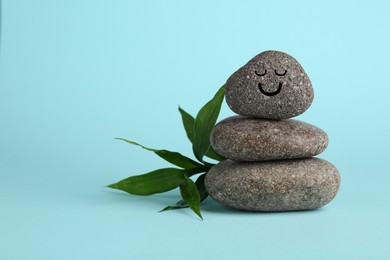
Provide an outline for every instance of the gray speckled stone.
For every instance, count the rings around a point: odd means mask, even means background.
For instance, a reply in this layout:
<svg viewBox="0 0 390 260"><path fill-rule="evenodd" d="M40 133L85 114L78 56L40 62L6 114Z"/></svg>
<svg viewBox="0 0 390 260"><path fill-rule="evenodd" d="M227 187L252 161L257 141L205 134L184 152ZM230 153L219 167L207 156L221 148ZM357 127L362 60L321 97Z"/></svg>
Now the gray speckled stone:
<svg viewBox="0 0 390 260"><path fill-rule="evenodd" d="M239 116L234 116L223 120L216 125L213 130L210 137L211 144L215 151L227 158L242 161L260 161L280 159L289 159L310 157L319 154L325 150L328 144L328 137L326 133L319 128L304 122L292 119L278 120L273 120L257 119Z"/></svg>
<svg viewBox="0 0 390 260"><path fill-rule="evenodd" d="M212 198L227 206L238 209L252 211L280 211L303 210L319 208L330 202L335 196L339 189L340 181L340 177L336 168L331 164L324 160L316 158L307 158L309 159L288 160L264 162L239 162L230 160L226 160L213 167L206 176L205 181L206 188Z"/></svg>
<svg viewBox="0 0 390 260"><path fill-rule="evenodd" d="M314 94L311 82L301 65L292 57L285 53L277 51L265 51L256 56L230 76L226 83L226 87L225 94L227 103L231 109L239 115L270 119L282 119L294 117L306 111L311 104L314 97ZM283 76L276 75L277 73Z"/></svg>

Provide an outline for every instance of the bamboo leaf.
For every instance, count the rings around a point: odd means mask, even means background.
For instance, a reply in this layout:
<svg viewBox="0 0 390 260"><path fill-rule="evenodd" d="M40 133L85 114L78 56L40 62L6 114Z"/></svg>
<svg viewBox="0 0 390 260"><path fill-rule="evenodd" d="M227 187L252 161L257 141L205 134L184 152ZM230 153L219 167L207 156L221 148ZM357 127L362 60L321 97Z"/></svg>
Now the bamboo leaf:
<svg viewBox="0 0 390 260"><path fill-rule="evenodd" d="M116 138L117 140L121 140L130 144L142 147L142 148L153 152L165 160L177 166L187 169L196 168L200 168L204 167L204 166L193 160L177 152L174 152L166 150L160 150L146 147L136 142L121 138Z"/></svg>
<svg viewBox="0 0 390 260"><path fill-rule="evenodd" d="M179 106L179 110L181 114L182 118L183 125L184 127L188 138L191 142L192 144L194 137L194 125L195 119L190 114L180 107ZM211 144L208 150L205 155L210 158L218 161L222 161L227 159L217 153L212 147Z"/></svg>
<svg viewBox="0 0 390 260"><path fill-rule="evenodd" d="M194 137L194 124L195 120L193 116L192 116L183 109L180 107L178 108L181 115L184 128L186 132L186 134L188 138L191 142L192 144Z"/></svg>
<svg viewBox="0 0 390 260"><path fill-rule="evenodd" d="M215 151L211 145L210 144L209 149L206 154L206 156L210 158L215 160L220 161L226 160L226 158L225 158L221 155L220 155Z"/></svg>
<svg viewBox="0 0 390 260"><path fill-rule="evenodd" d="M208 196L208 193L205 187L204 183L204 179L206 175L206 173L199 176L195 183L196 186L200 196L200 202L204 201ZM178 201L175 205L171 206L168 206L161 210L160 212L165 211L178 209L187 208L189 207L187 203L183 198L182 200Z"/></svg>
<svg viewBox="0 0 390 260"><path fill-rule="evenodd" d="M224 97L224 86L222 86L211 100L205 105L204 105L195 118L194 127L193 151L196 158L200 161L202 161L204 156L209 149L210 145L210 134L217 120Z"/></svg>
<svg viewBox="0 0 390 260"><path fill-rule="evenodd" d="M207 198L209 194L208 193L205 187L204 181L207 173L200 175L196 181L195 182L196 185L199 193L200 194L200 198L201 202Z"/></svg>
<svg viewBox="0 0 390 260"><path fill-rule="evenodd" d="M195 184L190 178L186 177L184 182L180 185L180 189L181 195L182 197L193 211L202 219L203 219L200 211L200 195L197 188Z"/></svg>
<svg viewBox="0 0 390 260"><path fill-rule="evenodd" d="M165 192L176 188L187 180L185 176L186 170L179 169L173 168L163 168L145 174L129 177L107 187L120 190L127 192L131 194L140 195L148 195Z"/></svg>

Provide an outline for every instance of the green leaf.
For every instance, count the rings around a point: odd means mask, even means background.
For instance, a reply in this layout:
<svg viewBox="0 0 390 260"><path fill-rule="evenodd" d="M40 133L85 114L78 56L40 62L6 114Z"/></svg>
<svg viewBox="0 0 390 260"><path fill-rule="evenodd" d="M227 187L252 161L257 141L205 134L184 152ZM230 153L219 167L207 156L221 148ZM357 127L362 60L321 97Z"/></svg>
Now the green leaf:
<svg viewBox="0 0 390 260"><path fill-rule="evenodd" d="M206 154L206 156L215 160L220 161L226 160L226 158L225 158L221 155L220 155L215 151L211 145L210 144L209 149Z"/></svg>
<svg viewBox="0 0 390 260"><path fill-rule="evenodd" d="M200 202L204 201L208 196L208 193L206 189L205 190L204 179L206 175L207 174L203 174L199 176L195 183L196 186L200 196ZM187 203L183 198L182 200L178 201L175 205L171 206L168 206L161 210L160 212L165 211L178 209L187 208L189 207Z"/></svg>
<svg viewBox="0 0 390 260"><path fill-rule="evenodd" d="M190 114L180 107L179 108L179 112L181 113L183 125L184 127L188 138L191 142L192 144L194 137L194 125L195 119ZM210 158L218 161L222 161L227 159L220 155L210 146L208 150L205 155Z"/></svg>
<svg viewBox="0 0 390 260"><path fill-rule="evenodd" d="M194 137L194 124L195 120L193 116L188 113L183 109L180 107L179 106L179 111L181 114L183 125L186 132L188 138L191 142L192 144Z"/></svg>
<svg viewBox="0 0 390 260"><path fill-rule="evenodd" d="M180 190L182 198L186 201L190 208L202 219L203 219L200 211L200 195L195 184L190 178L186 177L184 182L180 185Z"/></svg>
<svg viewBox="0 0 390 260"><path fill-rule="evenodd" d="M224 97L224 86L222 86L211 100L205 105L202 108L197 115L194 124L194 129L193 150L195 157L200 161L202 161L204 156L209 149L210 145L210 134L217 120Z"/></svg>
<svg viewBox="0 0 390 260"><path fill-rule="evenodd" d="M146 150L151 151L158 155L158 156L171 163L177 166L187 169L196 168L200 168L204 167L204 166L193 160L177 152L174 152L166 150L159 150L146 147L138 143L121 138L116 138L117 140L121 140L133 145L139 146Z"/></svg>
<svg viewBox="0 0 390 260"><path fill-rule="evenodd" d="M209 194L208 193L205 187L204 181L207 173L206 173L199 176L195 183L197 187L198 191L200 195L200 200L201 202L207 198Z"/></svg>
<svg viewBox="0 0 390 260"><path fill-rule="evenodd" d="M176 188L187 180L185 176L186 170L173 168L163 168L141 175L133 176L120 181L114 184L107 186L114 189L122 190L131 194L140 195L148 195L165 192Z"/></svg>

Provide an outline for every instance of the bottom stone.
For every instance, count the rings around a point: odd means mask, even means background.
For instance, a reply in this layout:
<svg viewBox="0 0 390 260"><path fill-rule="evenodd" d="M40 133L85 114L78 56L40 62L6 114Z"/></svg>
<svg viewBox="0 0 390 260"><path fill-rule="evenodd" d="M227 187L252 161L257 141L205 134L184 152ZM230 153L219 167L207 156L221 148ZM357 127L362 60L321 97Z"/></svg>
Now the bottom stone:
<svg viewBox="0 0 390 260"><path fill-rule="evenodd" d="M288 160L257 162L241 162L230 160L226 160L213 167L206 176L205 181L205 186L211 197L217 201L227 206L238 209L252 211L281 211L304 210L319 208L330 202L335 197L340 185L340 177L337 169L330 163L324 160L316 158L310 158L306 159Z"/></svg>

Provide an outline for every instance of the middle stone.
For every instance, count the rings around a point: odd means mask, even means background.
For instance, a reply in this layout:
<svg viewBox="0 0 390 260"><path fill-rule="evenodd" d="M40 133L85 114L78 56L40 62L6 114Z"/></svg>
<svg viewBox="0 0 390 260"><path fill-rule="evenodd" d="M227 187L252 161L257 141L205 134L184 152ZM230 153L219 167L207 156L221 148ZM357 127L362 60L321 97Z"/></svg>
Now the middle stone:
<svg viewBox="0 0 390 260"><path fill-rule="evenodd" d="M216 152L227 158L239 161L260 161L284 159L304 158L314 156L319 154L325 150L328 144L328 136L324 131L317 127L307 123L293 119L277 120L269 120L239 116L233 116L220 121L214 128L211 134L211 144Z"/></svg>

